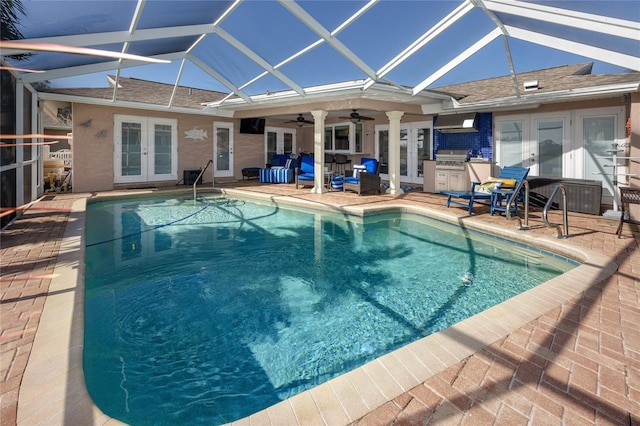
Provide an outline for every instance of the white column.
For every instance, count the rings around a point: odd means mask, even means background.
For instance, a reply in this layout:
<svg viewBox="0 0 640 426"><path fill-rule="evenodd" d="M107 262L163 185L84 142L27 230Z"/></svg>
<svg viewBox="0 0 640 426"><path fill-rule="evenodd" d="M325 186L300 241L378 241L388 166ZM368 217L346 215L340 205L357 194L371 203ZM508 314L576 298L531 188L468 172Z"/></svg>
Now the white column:
<svg viewBox="0 0 640 426"><path fill-rule="evenodd" d="M405 113L401 111L390 111L385 113L389 119L389 160L388 164L389 182L389 187L386 192L389 194L402 194L404 193L400 187L400 119Z"/></svg>
<svg viewBox="0 0 640 426"><path fill-rule="evenodd" d="M325 157L324 142L324 131L325 119L329 112L322 110L310 111L314 119L314 186L311 191L313 193L321 193L326 192L324 184L325 177L324 172L324 161Z"/></svg>

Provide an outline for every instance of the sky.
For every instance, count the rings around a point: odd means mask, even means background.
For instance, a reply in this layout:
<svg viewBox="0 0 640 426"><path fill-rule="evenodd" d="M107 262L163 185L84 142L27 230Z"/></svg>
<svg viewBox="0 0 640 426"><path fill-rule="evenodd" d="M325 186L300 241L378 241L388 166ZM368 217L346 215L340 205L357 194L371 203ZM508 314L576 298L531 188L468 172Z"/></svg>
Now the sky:
<svg viewBox="0 0 640 426"><path fill-rule="evenodd" d="M459 0L382 0L347 26L340 26L367 3L363 1L304 0L297 2L322 28L334 33L337 40L376 73L398 54L463 2ZM235 86L240 87L260 76L264 69L231 46L230 40L252 51L269 66L276 66L320 39L319 35L294 17L291 11L272 0L250 0L242 3L221 23L222 34L210 35L191 52L198 63L214 71ZM25 38L121 31L128 29L136 2L128 0L110 1L23 0L28 15L20 20ZM495 24L485 12L477 7L385 76L392 82L414 87L495 28ZM303 87L367 78L366 73L325 43L321 44L278 68L284 77ZM229 3L222 1L188 1L148 0L137 28L167 25L210 24ZM499 37L432 84L430 88L509 74L509 68L504 40ZM508 46L517 72L592 61L589 57L575 55L516 39L509 39ZM577 30L504 14L498 16L510 25L543 30L549 34L606 48L612 46L627 54L640 56L640 42ZM568 0L536 1L537 4L605 15L614 18L640 22L640 2L636 0ZM147 65L121 69L121 75L171 84L176 83L180 70L181 60L164 65ZM228 88L212 77L194 62L187 61L180 77L179 85L228 92ZM183 49L194 41L188 38L166 39L132 43L128 53L147 55ZM95 74L48 80L53 87L107 87L106 76L116 74L113 70ZM268 74L244 88L246 93L256 94L289 89L287 83ZM52 56L38 54L29 65L45 69L58 61ZM595 61L594 73L624 72L625 68ZM105 36L105 44L95 47L118 51L122 49L122 43L111 43ZM74 65L83 65L78 59Z"/></svg>

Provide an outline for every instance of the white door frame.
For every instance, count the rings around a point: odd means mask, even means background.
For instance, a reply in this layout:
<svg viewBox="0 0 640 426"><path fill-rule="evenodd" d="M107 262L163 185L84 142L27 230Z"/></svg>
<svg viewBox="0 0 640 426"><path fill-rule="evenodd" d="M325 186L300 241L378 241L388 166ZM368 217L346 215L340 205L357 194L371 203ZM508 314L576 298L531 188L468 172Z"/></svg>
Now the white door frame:
<svg viewBox="0 0 640 426"><path fill-rule="evenodd" d="M213 142L213 157L214 177L234 177L234 126L232 122L220 122L214 121L213 126L213 133L214 137ZM224 132L228 139L227 141L220 140L221 144L219 146L219 131Z"/></svg>
<svg viewBox="0 0 640 426"><path fill-rule="evenodd" d="M428 147L426 147L429 153L429 160L432 156L431 153L432 149L433 137L432 121L422 121L416 122L401 123L401 141L403 140L402 136L403 132L406 132L405 140L407 141L407 163L406 165L407 175L400 175L401 182L412 183L418 183L422 184L424 181L424 176L419 176L419 172L420 161L417 157L417 139L418 129L428 129L429 135ZM389 124L380 124L375 126L374 130L375 136L375 156L380 161L379 131L389 130ZM381 178L385 180L389 180L389 175L380 173Z"/></svg>
<svg viewBox="0 0 640 426"><path fill-rule="evenodd" d="M178 123L177 119L136 116L116 114L114 118L114 183L141 183L155 181L177 180L177 131ZM140 175L122 175L122 123L135 123L140 124L141 132ZM155 150L154 125L159 124L171 126L171 169L170 173L164 174L155 174Z"/></svg>
<svg viewBox="0 0 640 426"><path fill-rule="evenodd" d="M291 154L297 154L296 139L296 130L292 128L284 127L277 127L269 126L265 127L264 142L264 153L265 163L269 163L270 160L268 150L268 137L269 133L276 133L276 154L285 154L284 145L284 134L292 134L292 149Z"/></svg>

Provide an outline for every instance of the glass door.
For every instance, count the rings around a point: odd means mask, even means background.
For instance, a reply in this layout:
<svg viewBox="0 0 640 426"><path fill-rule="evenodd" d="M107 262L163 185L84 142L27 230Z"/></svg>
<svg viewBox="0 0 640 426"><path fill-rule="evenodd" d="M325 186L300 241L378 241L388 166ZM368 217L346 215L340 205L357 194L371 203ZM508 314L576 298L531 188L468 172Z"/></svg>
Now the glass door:
<svg viewBox="0 0 640 426"><path fill-rule="evenodd" d="M177 179L177 121L170 119L162 119L116 115L114 133L114 183L136 183L171 180Z"/></svg>
<svg viewBox="0 0 640 426"><path fill-rule="evenodd" d="M214 161L214 177L233 177L233 153L234 149L233 132L233 123L221 122L214 122L214 133L215 137L214 144L214 151L213 155Z"/></svg>
<svg viewBox="0 0 640 426"><path fill-rule="evenodd" d="M286 154L288 155L295 154L296 150L295 143L295 130L288 128L267 127L265 130L265 163L270 163L275 154Z"/></svg>
<svg viewBox="0 0 640 426"><path fill-rule="evenodd" d="M414 129L415 135L415 143L413 149L413 157L415 160L411 167L416 172L412 175L413 179L409 180L414 183L424 183L424 160L431 160L432 142L432 129L431 123L427 122L422 123L417 123Z"/></svg>
<svg viewBox="0 0 640 426"><path fill-rule="evenodd" d="M541 176L557 178L566 177L565 169L563 165L565 158L564 153L565 147L569 152L570 144L570 138L568 132L568 128L569 118L568 113L555 113L550 116L542 116L536 115L532 116L535 133L532 137L529 148L530 166L530 173L534 176Z"/></svg>
<svg viewBox="0 0 640 426"><path fill-rule="evenodd" d="M498 118L495 123L497 147L496 152L496 164L501 168L509 166L526 167L530 168L529 176L566 177L565 166L566 157L564 151L570 152L570 139L568 131L569 114L560 112L552 115L530 115Z"/></svg>
<svg viewBox="0 0 640 426"><path fill-rule="evenodd" d="M614 196L617 196L617 184L627 185L627 170L624 159L618 159L625 156L625 150L621 148L625 143L623 126L624 120L624 109L615 107L606 109L578 111L576 123L577 123L577 142L583 152L583 161L577 166L583 168L584 179L598 180L602 181L603 189L603 203L608 204L614 204ZM617 158L615 164L613 158L614 152Z"/></svg>
<svg viewBox="0 0 640 426"><path fill-rule="evenodd" d="M496 120L496 137L499 149L496 150L496 164L502 168L510 166L525 167L529 167L529 159L525 160L525 140L528 139L528 132L527 123L523 117L522 119L514 119Z"/></svg>
<svg viewBox="0 0 640 426"><path fill-rule="evenodd" d="M132 122L126 121L121 123L120 131L121 131L120 155L121 161L119 162L120 170L120 175L123 180L133 178L138 180L142 180L142 176L146 174L146 162L143 163L142 158L143 154L142 145L143 131L141 122Z"/></svg>
<svg viewBox="0 0 640 426"><path fill-rule="evenodd" d="M418 122L416 123L402 123L402 127L400 131L400 176L401 182L410 183L418 183L422 184L424 179L423 162L430 158L432 134L431 123L427 122ZM377 157L380 163L380 173L382 179L389 179L388 163L389 155L389 134L388 125L378 125L376 128L376 147Z"/></svg>

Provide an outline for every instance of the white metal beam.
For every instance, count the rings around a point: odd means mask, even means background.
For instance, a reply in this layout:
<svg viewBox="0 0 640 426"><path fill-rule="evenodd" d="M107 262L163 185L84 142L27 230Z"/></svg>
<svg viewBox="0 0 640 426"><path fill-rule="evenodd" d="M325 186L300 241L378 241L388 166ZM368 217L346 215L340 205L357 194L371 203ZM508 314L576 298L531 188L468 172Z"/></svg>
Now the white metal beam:
<svg viewBox="0 0 640 426"><path fill-rule="evenodd" d="M376 76L375 71L349 49L300 6L292 1L279 0L281 5L284 7L309 28L321 37L328 44L335 50L364 73L368 77L375 80Z"/></svg>
<svg viewBox="0 0 640 426"><path fill-rule="evenodd" d="M421 36L412 43L399 54L377 71L377 77L381 78L403 63L406 60L460 19L475 7L469 0L465 0L462 4L437 23ZM364 85L364 91L376 82L370 78Z"/></svg>
<svg viewBox="0 0 640 426"><path fill-rule="evenodd" d="M640 72L640 57L628 55L564 39L543 34L510 26L505 26L509 36L525 41L545 46L551 48L567 52L608 63Z"/></svg>
<svg viewBox="0 0 640 426"><path fill-rule="evenodd" d="M504 27L504 23L495 15L494 11L488 9L485 4L483 0L471 0L475 5L483 10L502 32L503 43L505 50L505 52L509 67L515 92L517 96L520 96L520 92L517 75L515 69L512 56L508 38L506 35L506 31Z"/></svg>
<svg viewBox="0 0 640 426"><path fill-rule="evenodd" d="M496 28L475 43L427 78L417 85L414 88L412 92L414 96L447 73L474 54L483 48L498 37L502 35L502 31L498 28Z"/></svg>
<svg viewBox="0 0 640 426"><path fill-rule="evenodd" d="M265 60L235 38L225 31L217 27L216 33L224 40L253 61L299 94L303 96L304 90L299 85L275 68Z"/></svg>
<svg viewBox="0 0 640 426"><path fill-rule="evenodd" d="M510 14L527 18L549 22L563 26L568 26L585 30L597 32L635 40L640 40L640 23L598 15L536 4L528 2L509 0L483 0L484 5L489 9L495 12Z"/></svg>
<svg viewBox="0 0 640 426"><path fill-rule="evenodd" d="M222 75L208 66L199 59L193 55L189 55L189 60L204 71L226 87L232 92L244 100L248 103L252 102L249 96L240 90L231 82Z"/></svg>
<svg viewBox="0 0 640 426"><path fill-rule="evenodd" d="M212 24L195 25L172 27L165 27L145 29L138 29L135 33L131 34L128 30L120 31L82 34L62 36L21 39L20 42L45 43L58 44L68 46L87 47L121 43L184 37L215 33L217 30L216 26ZM29 53L31 51L15 49L11 53L12 55Z"/></svg>
<svg viewBox="0 0 640 426"><path fill-rule="evenodd" d="M89 74L103 72L112 71L118 68L126 68L140 66L140 62L132 61L123 61L120 65L118 61L106 61L99 63L70 67L48 70L41 73L36 73L22 74L20 78L25 83L33 83L43 81ZM176 53L154 56L154 58L172 61L184 59L184 53L178 52Z"/></svg>

